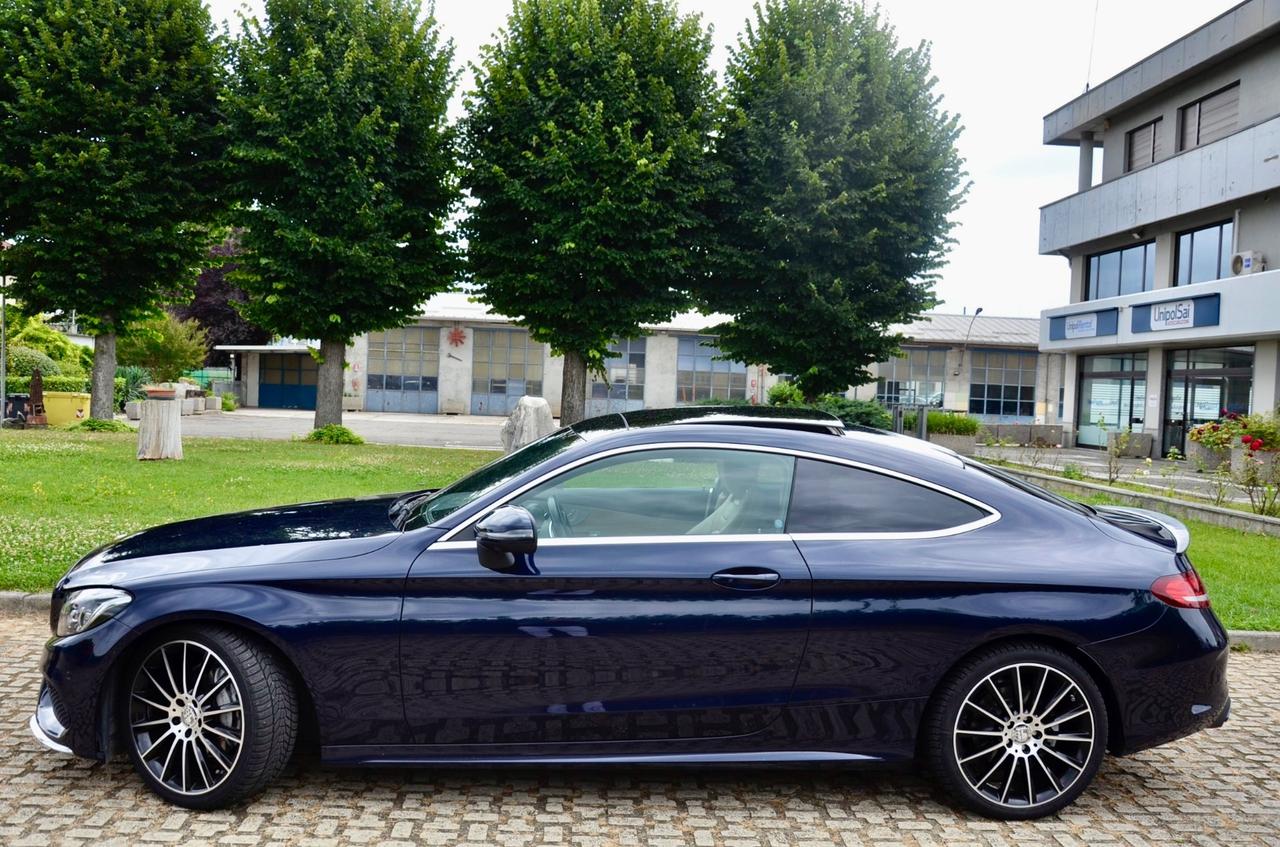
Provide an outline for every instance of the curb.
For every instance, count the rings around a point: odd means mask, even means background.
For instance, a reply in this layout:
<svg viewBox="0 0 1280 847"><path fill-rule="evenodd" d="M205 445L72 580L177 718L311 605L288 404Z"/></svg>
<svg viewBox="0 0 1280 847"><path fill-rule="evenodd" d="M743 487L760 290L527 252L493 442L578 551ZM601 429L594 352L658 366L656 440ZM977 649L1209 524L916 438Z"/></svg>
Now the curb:
<svg viewBox="0 0 1280 847"><path fill-rule="evenodd" d="M0 591L0 613L30 613L48 615L51 598L49 594L8 591ZM1233 648L1243 646L1249 652L1280 652L1280 632L1252 631L1232 631L1227 632Z"/></svg>

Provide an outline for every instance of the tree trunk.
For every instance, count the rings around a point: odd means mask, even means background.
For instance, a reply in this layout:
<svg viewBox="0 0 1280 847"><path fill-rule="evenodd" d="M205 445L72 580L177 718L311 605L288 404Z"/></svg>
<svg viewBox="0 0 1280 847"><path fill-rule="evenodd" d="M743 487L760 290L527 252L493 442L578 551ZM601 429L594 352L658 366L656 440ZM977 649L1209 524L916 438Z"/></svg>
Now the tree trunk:
<svg viewBox="0 0 1280 847"><path fill-rule="evenodd" d="M91 395L90 408L90 417L103 420L112 420L115 412L114 383L117 357L116 352L116 334L112 332L95 335L94 340L94 354L90 388Z"/></svg>
<svg viewBox="0 0 1280 847"><path fill-rule="evenodd" d="M138 437L137 458L141 460L183 459L181 436L181 405L183 400L179 397L172 399L148 399L142 402L142 407Z"/></svg>
<svg viewBox="0 0 1280 847"><path fill-rule="evenodd" d="M574 351L566 351L564 356L560 421L562 426L569 426L582 420L585 416L586 384L586 360L581 354Z"/></svg>
<svg viewBox="0 0 1280 847"><path fill-rule="evenodd" d="M342 406L345 350L346 340L322 339L320 348L321 360L318 371L316 403L314 421L315 428L342 423Z"/></svg>

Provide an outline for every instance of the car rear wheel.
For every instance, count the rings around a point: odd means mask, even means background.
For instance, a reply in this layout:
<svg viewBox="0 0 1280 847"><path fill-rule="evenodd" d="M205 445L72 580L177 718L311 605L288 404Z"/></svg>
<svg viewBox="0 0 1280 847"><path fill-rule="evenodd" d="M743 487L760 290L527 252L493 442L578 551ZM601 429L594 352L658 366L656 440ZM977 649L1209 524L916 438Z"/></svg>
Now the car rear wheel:
<svg viewBox="0 0 1280 847"><path fill-rule="evenodd" d="M1050 815L1074 801L1089 785L1102 762L1107 736L1107 714L1101 693L1087 670L1060 650L1034 644L1001 645L968 660L954 670L940 688L926 726L926 752L937 780L955 799L987 816L1002 819L1027 819Z"/></svg>
<svg viewBox="0 0 1280 847"><path fill-rule="evenodd" d="M140 652L140 660L129 670L126 702L119 711L130 757L136 770L153 791L170 802L192 809L218 809L259 792L282 771L292 752L297 731L297 702L291 679L267 649L235 631L219 627L172 630Z"/></svg>

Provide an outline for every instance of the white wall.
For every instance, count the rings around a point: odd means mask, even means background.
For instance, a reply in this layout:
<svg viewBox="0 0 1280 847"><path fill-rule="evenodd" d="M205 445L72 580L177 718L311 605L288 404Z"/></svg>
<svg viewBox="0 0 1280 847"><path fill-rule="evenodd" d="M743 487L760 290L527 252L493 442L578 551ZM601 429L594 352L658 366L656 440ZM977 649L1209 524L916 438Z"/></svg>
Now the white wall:
<svg viewBox="0 0 1280 847"><path fill-rule="evenodd" d="M368 335L359 335L347 346L345 352L345 367L343 375L343 410L358 411L365 409L368 361Z"/></svg>
<svg viewBox="0 0 1280 847"><path fill-rule="evenodd" d="M473 359L473 329L457 322L440 325L438 383L438 409L441 414L469 414L472 389ZM455 345L450 339L451 334L462 338L462 342Z"/></svg>
<svg viewBox="0 0 1280 847"><path fill-rule="evenodd" d="M671 407L675 405L677 393L677 362L678 340L676 336L663 333L648 336L646 342L644 398L645 406L649 408Z"/></svg>

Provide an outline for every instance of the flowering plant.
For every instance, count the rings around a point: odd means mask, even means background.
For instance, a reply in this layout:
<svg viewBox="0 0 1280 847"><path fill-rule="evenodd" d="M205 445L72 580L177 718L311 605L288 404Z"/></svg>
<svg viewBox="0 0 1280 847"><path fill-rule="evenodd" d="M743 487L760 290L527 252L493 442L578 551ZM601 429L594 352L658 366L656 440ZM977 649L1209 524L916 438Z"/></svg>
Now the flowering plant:
<svg viewBox="0 0 1280 847"><path fill-rule="evenodd" d="M1209 449L1227 449L1233 446L1240 431L1234 420L1224 419L1223 420L1204 423L1193 427L1188 434L1190 440Z"/></svg>
<svg viewBox="0 0 1280 847"><path fill-rule="evenodd" d="M1265 451L1270 452L1280 451L1280 420L1275 413L1255 413L1238 419L1238 439L1240 446L1251 452Z"/></svg>

